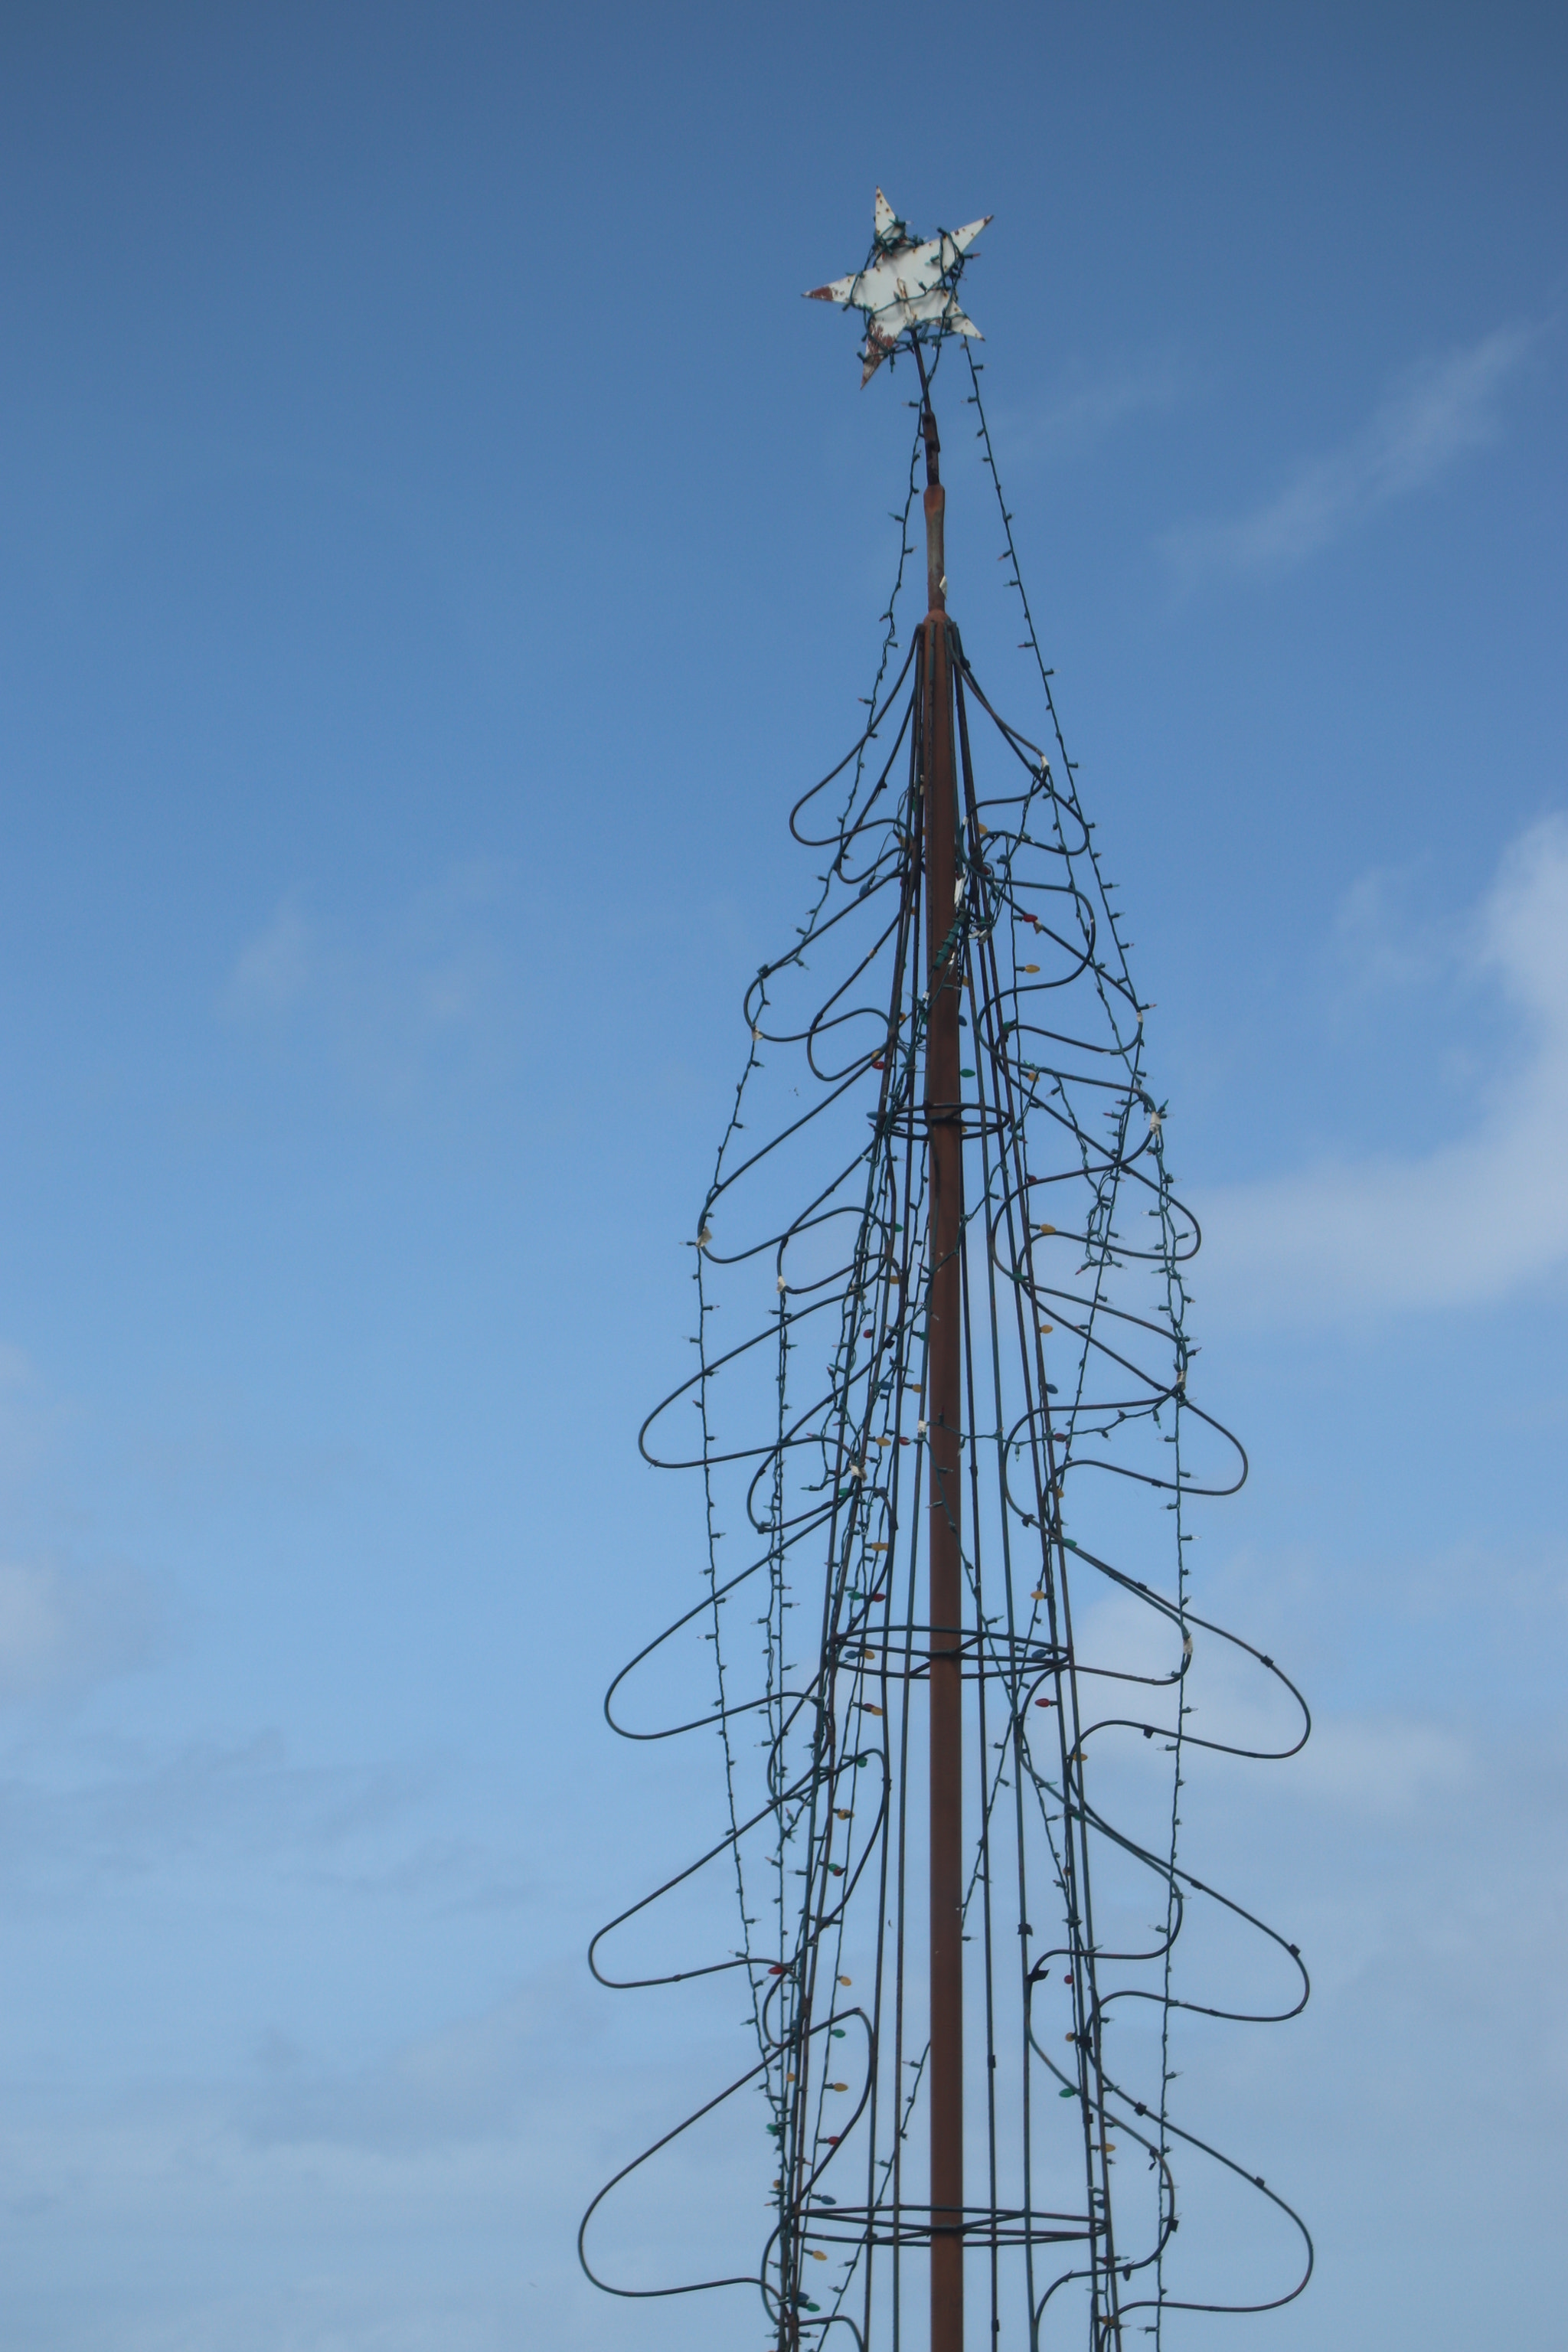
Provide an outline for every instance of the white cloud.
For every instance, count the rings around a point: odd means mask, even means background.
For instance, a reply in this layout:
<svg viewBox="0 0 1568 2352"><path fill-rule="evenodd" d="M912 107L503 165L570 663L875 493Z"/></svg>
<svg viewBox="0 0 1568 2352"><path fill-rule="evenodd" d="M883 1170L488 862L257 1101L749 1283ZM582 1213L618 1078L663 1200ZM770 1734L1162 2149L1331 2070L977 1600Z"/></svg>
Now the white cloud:
<svg viewBox="0 0 1568 2352"><path fill-rule="evenodd" d="M1470 1783L1474 1768L1468 1741L1448 1724L1387 1714L1318 1712L1305 1747L1269 1770L1281 1772L1280 1792L1299 1807L1352 1812L1375 1822L1417 1813L1429 1800L1446 1800ZM1192 1732L1203 1739L1265 1752L1290 1748L1302 1728L1300 1708L1256 1660L1210 1632L1199 1630L1184 1690ZM1079 1654L1101 1675L1111 1659L1128 1674L1156 1677L1170 1674L1180 1645L1171 1625L1125 1592L1110 1591L1074 1609ZM1103 1714L1168 1722L1174 1717L1168 1693L1147 1694L1109 1680L1100 1685ZM1101 1759L1123 1790L1143 1775L1152 1752L1120 1734L1110 1736ZM1248 1583L1274 1582L1279 1563L1252 1563ZM1201 1752L1189 1759L1183 1770L1193 1778L1216 1769ZM1310 1678L1292 1653L1279 1662L1297 1682ZM1209 1602L1216 1622L1236 1622L1230 1611ZM1163 1757L1154 1773L1168 1805ZM1257 1792L1256 1762L1241 1769ZM1268 1634L1284 1652L1289 1637ZM1270 1613L1278 1610L1278 1591L1270 1591Z"/></svg>
<svg viewBox="0 0 1568 2352"><path fill-rule="evenodd" d="M1476 919L1473 970L1497 982L1520 1016L1524 1052L1513 1074L1492 1080L1469 1133L1425 1155L1332 1162L1293 1174L1211 1192L1198 1203L1205 1228L1205 1293L1254 1314L1323 1314L1459 1305L1496 1300L1568 1263L1568 821L1554 815L1533 827L1511 845Z"/></svg>
<svg viewBox="0 0 1568 2352"><path fill-rule="evenodd" d="M58 1408L52 1408L46 1400L33 1365L21 1349L0 1339L0 1492L32 1471L45 1447L51 1423L58 1420Z"/></svg>
<svg viewBox="0 0 1568 2352"><path fill-rule="evenodd" d="M160 1612L149 1586L131 1571L80 1571L47 1564L0 1560L0 1701L33 1697L79 1685L135 1666L147 1657L159 1629Z"/></svg>
<svg viewBox="0 0 1568 2352"><path fill-rule="evenodd" d="M1434 981L1449 957L1447 944L1436 925L1414 917L1409 903L1413 867L1373 869L1355 879L1343 895L1333 923L1332 959L1347 997L1361 998L1391 989L1409 988Z"/></svg>
<svg viewBox="0 0 1568 2352"><path fill-rule="evenodd" d="M238 1013L263 1014L286 1009L299 1001L310 982L314 964L312 933L297 902L291 897L282 902L267 926L240 951L225 994L227 1008Z"/></svg>
<svg viewBox="0 0 1568 2352"><path fill-rule="evenodd" d="M218 999L221 1012L259 1032L286 1030L292 1042L322 1043L357 1084L384 1097L405 1097L440 1061L488 1054L508 1034L515 1004L515 966L505 936L515 918L510 875L492 862L478 861L448 869L402 908L331 920L306 915L297 888L286 894L265 926L240 949Z"/></svg>
<svg viewBox="0 0 1568 2352"><path fill-rule="evenodd" d="M255 2106L250 2127L258 2141L320 2141L405 2152L452 2142L508 2137L549 2058L562 2021L542 2008L536 1988L487 2011L411 2040L352 2074L334 2074L311 2068L301 2053L284 2044L263 2052L264 2085ZM586 2041L589 2023L579 2015L573 2023L580 2047Z"/></svg>
<svg viewBox="0 0 1568 2352"><path fill-rule="evenodd" d="M1191 389L1192 376L1173 353L1163 353L1092 377L1071 369L1067 384L1041 410L1006 414L997 420L995 436L1005 458L1012 465L1076 454L1135 415L1169 407Z"/></svg>
<svg viewBox="0 0 1568 2352"><path fill-rule="evenodd" d="M1323 1798L1341 1807L1383 1818L1413 1812L1426 1797L1448 1797L1467 1785L1471 1776L1471 1758L1466 1743L1450 1728L1441 1724L1384 1718L1328 1717L1316 1722L1310 1740L1293 1766L1297 1798Z"/></svg>
<svg viewBox="0 0 1568 2352"><path fill-rule="evenodd" d="M406 1844L406 1818L423 1792L409 1769L293 1763L278 1734L261 1733L241 1741L189 1740L176 1748L150 1752L144 1743L96 1740L63 1748L41 1769L35 1750L15 1749L0 1777L0 1886L13 1919L80 1902L100 1906L114 1891L195 1873L211 1894L226 1872L252 1883L262 1865L285 1877L371 1893L365 1860ZM30 1628L24 1620L22 1657L28 1659Z"/></svg>
<svg viewBox="0 0 1568 2352"><path fill-rule="evenodd" d="M1282 490L1249 513L1231 521L1197 523L1171 533L1163 544L1174 566L1189 582L1209 572L1228 572L1253 575L1287 570L1311 556L1384 505L1426 487L1466 452L1495 439L1499 433L1498 397L1533 346L1535 330L1513 324L1420 367L1379 405L1364 426L1342 448L1302 467Z"/></svg>

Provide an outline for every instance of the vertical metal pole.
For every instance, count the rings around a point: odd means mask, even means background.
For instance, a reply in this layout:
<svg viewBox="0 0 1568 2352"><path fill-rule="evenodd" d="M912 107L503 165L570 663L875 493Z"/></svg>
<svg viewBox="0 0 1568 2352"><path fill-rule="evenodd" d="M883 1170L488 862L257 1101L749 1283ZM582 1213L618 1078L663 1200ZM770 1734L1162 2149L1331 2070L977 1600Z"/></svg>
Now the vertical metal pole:
<svg viewBox="0 0 1568 2352"><path fill-rule="evenodd" d="M942 489L938 477L936 425L928 398L923 414L929 478L925 497L929 605L923 646L925 730L924 839L929 1007L924 1102L928 1125L931 1296L926 1410L931 1454L930 1529L930 1905L931 2304L931 2352L963 2352L963 2126L962 1918L963 1892L960 1434L962 1423L962 1290L959 1252L963 1228L963 1142L960 1066L960 961L956 941L957 819L952 685L945 606Z"/></svg>

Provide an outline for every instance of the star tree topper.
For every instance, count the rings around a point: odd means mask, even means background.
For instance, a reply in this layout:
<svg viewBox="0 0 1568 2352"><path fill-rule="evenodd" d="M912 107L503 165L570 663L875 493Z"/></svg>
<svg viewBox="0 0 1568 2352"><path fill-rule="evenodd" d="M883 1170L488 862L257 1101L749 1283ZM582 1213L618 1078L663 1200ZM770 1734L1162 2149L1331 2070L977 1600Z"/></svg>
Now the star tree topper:
<svg viewBox="0 0 1568 2352"><path fill-rule="evenodd" d="M806 299L828 300L866 313L862 386L896 349L906 331L913 337L923 327L980 339L979 331L959 306L956 287L967 249L993 216L989 215L924 243L916 240L879 188L875 196L875 236L871 252L860 271L809 291Z"/></svg>

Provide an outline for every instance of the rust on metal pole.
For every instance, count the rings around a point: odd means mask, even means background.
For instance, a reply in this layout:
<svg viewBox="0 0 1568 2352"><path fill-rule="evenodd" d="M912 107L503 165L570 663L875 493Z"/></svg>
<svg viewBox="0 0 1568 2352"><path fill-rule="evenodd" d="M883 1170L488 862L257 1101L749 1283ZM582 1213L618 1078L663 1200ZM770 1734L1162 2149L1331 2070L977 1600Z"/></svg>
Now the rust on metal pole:
<svg viewBox="0 0 1568 2352"><path fill-rule="evenodd" d="M929 1159L930 1279L928 1377L925 1407L931 1453L930 1527L930 1906L931 2352L963 2352L963 2190L962 1688L961 1643L963 1575L960 1533L960 1433L962 1425L962 1323L963 1141L960 1065L961 963L954 930L958 895L957 814L952 683L945 602L943 512L935 420L927 398L923 414L929 483L925 492L929 608L924 628L924 843L929 1005L925 1076Z"/></svg>

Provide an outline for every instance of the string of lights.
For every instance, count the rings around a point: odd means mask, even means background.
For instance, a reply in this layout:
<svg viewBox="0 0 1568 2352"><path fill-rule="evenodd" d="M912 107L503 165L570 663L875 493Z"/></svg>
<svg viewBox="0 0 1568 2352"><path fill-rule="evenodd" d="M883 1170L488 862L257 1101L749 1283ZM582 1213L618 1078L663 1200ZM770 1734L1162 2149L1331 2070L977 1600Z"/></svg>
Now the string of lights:
<svg viewBox="0 0 1568 2352"><path fill-rule="evenodd" d="M1194 1607L1191 1504L1239 1487L1246 1454L1197 1399L1186 1277L1201 1235L1173 1186L1128 949L1067 750L1026 593L969 344L970 404L1045 709L1044 748L1002 713L941 610L898 637L921 439L912 444L894 579L865 729L790 814L795 841L824 856L806 920L744 992L747 1054L693 1237L697 1368L650 1413L639 1441L649 1462L700 1479L706 1534L700 1595L621 1670L605 1703L612 1727L633 1741L717 1734L724 1759L721 1812L700 1854L609 1921L589 1952L603 1984L637 1988L729 1974L743 1989L753 2055L743 2073L623 2167L593 2201L578 2241L587 2273L617 2295L660 2296L747 2285L762 2298L773 2352L838 2339L869 2352L926 2343L923 2286L939 2234L961 2237L966 2306L996 2345L1081 2341L1107 2352L1140 2330L1160 2346L1171 2314L1271 2309L1302 2291L1313 2261L1307 2230L1279 2193L1179 2119L1173 2094L1183 2019L1261 2024L1298 2014L1309 1985L1296 1946L1185 1863L1181 1796L1197 1756L1270 1759L1296 1753L1310 1728L1305 1701L1275 1661ZM615 2189L728 2101L760 2104L758 2184L767 2224L721 2276L637 2284L606 2273ZM955 1637L963 1710L965 2202L955 2217L928 2196L931 2084L923 1911L931 1835L923 1811L936 1643ZM927 1055L935 999L960 991L963 1208L956 1245L963 1403L949 1518L963 1562L963 1627L934 1626L921 1559L933 1459L930 1377L934 1291ZM1190 2273L1175 2245L1184 2199L1207 2171L1243 2182L1300 2238L1271 2293L1249 2299ZM931 630L944 632L956 718L956 871L952 907L933 905L922 845L932 773ZM674 1969L636 1955L660 1906L714 1869L733 1881L738 1940ZM687 1721L633 1722L637 1676L684 1642L710 1649L716 1697ZM1258 1992L1201 1982L1185 1963L1197 1919L1251 1939ZM1281 1724L1279 1737L1216 1737L1194 1727L1200 1656L1227 1689L1250 1675L1247 1719Z"/></svg>

